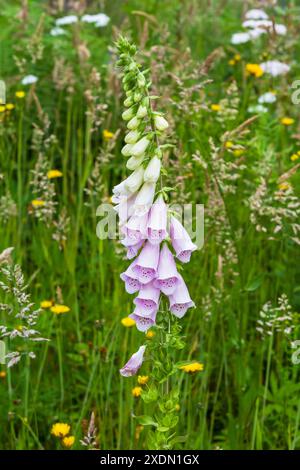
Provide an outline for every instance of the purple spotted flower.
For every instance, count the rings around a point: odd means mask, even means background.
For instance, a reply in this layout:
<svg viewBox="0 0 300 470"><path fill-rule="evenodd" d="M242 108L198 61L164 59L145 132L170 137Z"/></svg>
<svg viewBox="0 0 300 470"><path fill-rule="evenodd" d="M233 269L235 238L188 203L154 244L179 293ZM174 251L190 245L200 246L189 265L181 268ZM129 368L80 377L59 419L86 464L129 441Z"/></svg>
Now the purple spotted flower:
<svg viewBox="0 0 300 470"><path fill-rule="evenodd" d="M173 294L169 296L170 310L176 317L181 318L183 317L188 309L195 306L194 303L190 297L189 292L185 283L181 275L180 276L180 281Z"/></svg>
<svg viewBox="0 0 300 470"><path fill-rule="evenodd" d="M158 310L160 293L160 290L154 287L152 282L142 286L137 297L133 300L136 306L135 313L138 315L146 317L150 316L154 312Z"/></svg>
<svg viewBox="0 0 300 470"><path fill-rule="evenodd" d="M148 221L147 232L148 240L154 244L158 244L167 237L167 207L164 201L162 196L160 195L152 206L150 212Z"/></svg>
<svg viewBox="0 0 300 470"><path fill-rule="evenodd" d="M191 253L198 248L192 241L188 233L179 221L175 217L171 216L170 223L170 234L173 247L176 253L177 258L184 263L190 262Z"/></svg>
<svg viewBox="0 0 300 470"><path fill-rule="evenodd" d="M138 253L144 242L144 240L139 241L139 242L134 245L128 245L128 240L125 239L120 242L127 248L127 257L128 259L132 259L136 257Z"/></svg>
<svg viewBox="0 0 300 470"><path fill-rule="evenodd" d="M125 377L129 377L134 375L137 373L141 366L143 362L144 353L145 353L146 346L141 346L137 352L132 355L132 356L129 360L120 371L120 374Z"/></svg>
<svg viewBox="0 0 300 470"><path fill-rule="evenodd" d="M133 319L136 323L136 326L139 331L144 332L145 332L150 328L155 325L157 310L153 312L150 316L146 317L140 315L136 313L136 310L131 314L128 316Z"/></svg>
<svg viewBox="0 0 300 470"><path fill-rule="evenodd" d="M145 238L146 236L148 218L148 214L147 212L141 216L134 215L130 217L126 224L122 227L122 231L125 235L127 242L127 246L134 245Z"/></svg>
<svg viewBox="0 0 300 470"><path fill-rule="evenodd" d="M156 277L157 273L157 269L159 258L159 245L154 245L147 241L140 253L137 259L136 266L135 264L134 269L137 274L138 279L142 284L146 284L151 281Z"/></svg>
<svg viewBox="0 0 300 470"><path fill-rule="evenodd" d="M158 265L157 276L154 282L154 286L160 289L164 294L169 295L173 294L180 281L180 276L177 270L173 255L169 249L166 243L164 243L160 252L159 263Z"/></svg>
<svg viewBox="0 0 300 470"><path fill-rule="evenodd" d="M121 273L120 277L125 283L125 287L126 291L130 294L132 294L140 290L141 288L141 283L138 281L137 276L133 269L136 263L136 259L127 269L125 272Z"/></svg>

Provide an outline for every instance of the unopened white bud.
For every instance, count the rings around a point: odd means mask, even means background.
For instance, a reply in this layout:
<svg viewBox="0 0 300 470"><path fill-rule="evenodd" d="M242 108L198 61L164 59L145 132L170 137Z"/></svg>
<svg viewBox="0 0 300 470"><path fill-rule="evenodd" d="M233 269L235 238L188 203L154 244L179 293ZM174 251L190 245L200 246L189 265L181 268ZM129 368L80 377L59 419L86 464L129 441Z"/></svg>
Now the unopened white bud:
<svg viewBox="0 0 300 470"><path fill-rule="evenodd" d="M169 127L169 125L165 118L163 116L159 115L155 115L154 119L154 123L157 130L162 131L163 131Z"/></svg>
<svg viewBox="0 0 300 470"><path fill-rule="evenodd" d="M125 139L124 139L127 144L135 144L138 140L140 136L140 132L136 130L131 130L125 137ZM133 151L133 148L132 149ZM132 154L133 156L133 153Z"/></svg>
<svg viewBox="0 0 300 470"><path fill-rule="evenodd" d="M128 121L134 117L135 113L133 108L132 107L128 109L123 112L122 115L123 120Z"/></svg>
<svg viewBox="0 0 300 470"><path fill-rule="evenodd" d="M127 157L131 156L131 152L133 145L134 144L127 144L122 148L121 152L123 156Z"/></svg>
<svg viewBox="0 0 300 470"><path fill-rule="evenodd" d="M128 107L132 106L133 102L133 100L132 96L130 96L126 98L124 102L124 106L127 107Z"/></svg>
<svg viewBox="0 0 300 470"><path fill-rule="evenodd" d="M128 129L133 130L135 129L139 126L140 122L140 121L136 116L134 117L128 122L127 127Z"/></svg>
<svg viewBox="0 0 300 470"><path fill-rule="evenodd" d="M133 156L128 159L126 166L129 170L133 171L139 167L142 164L145 157L145 156L143 153L141 156L137 157L133 157Z"/></svg>
<svg viewBox="0 0 300 470"><path fill-rule="evenodd" d="M161 166L161 160L156 156L154 156L149 162L144 174L144 181L147 182L151 182L155 183L158 179L160 174Z"/></svg>
<svg viewBox="0 0 300 470"><path fill-rule="evenodd" d="M146 116L147 114L147 107L142 105L140 105L137 112L136 116L139 118L142 118Z"/></svg>
<svg viewBox="0 0 300 470"><path fill-rule="evenodd" d="M148 138L146 137L144 137L137 142L136 142L132 149L132 156L136 156L137 157L143 154L147 148L150 142ZM136 131L131 131L134 132Z"/></svg>

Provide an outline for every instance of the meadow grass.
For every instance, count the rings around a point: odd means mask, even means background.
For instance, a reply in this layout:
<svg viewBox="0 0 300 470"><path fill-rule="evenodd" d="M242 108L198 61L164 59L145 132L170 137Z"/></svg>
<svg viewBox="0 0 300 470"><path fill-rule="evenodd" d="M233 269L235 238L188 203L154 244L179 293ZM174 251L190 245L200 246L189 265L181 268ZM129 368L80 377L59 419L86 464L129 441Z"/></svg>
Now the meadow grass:
<svg viewBox="0 0 300 470"><path fill-rule="evenodd" d="M125 176L125 167L121 153L124 131L121 119L123 95L113 45L120 32L130 37L140 48L140 60L150 71L153 90L170 123L169 141L175 146L165 151L166 180L177 189L171 193L175 202L203 203L205 207L205 244L194 256L184 275L197 308L189 311L181 322L187 346L173 360L196 360L204 363L204 371L193 375L180 373L181 395L178 434L186 438L176 447L184 449L300 449L299 365L292 363L292 343L299 338L299 241L295 224L299 223L297 159L290 160L299 150L299 105L291 103L291 84L299 75L299 43L297 39L300 10L299 1L282 2L267 11L288 28L288 35L264 38L238 46L230 44L231 34L241 30L242 15L253 2L223 1L138 1L100 2L111 21L104 29L80 23L64 27L67 35L55 37L49 34L56 18L75 12L62 11L33 0L26 10L26 2L0 2L0 77L7 85L7 101L15 107L0 114L0 218L0 251L13 246L12 259L21 266L33 303L49 300L69 306L70 312L56 316L50 309L42 309L37 326L41 336L50 340L34 344L35 359L25 358L11 368L1 365L0 390L0 449L49 449L62 448L58 440L49 433L54 422L69 422L78 450L93 411L97 430L97 449L144 449L146 429L138 426L132 415L147 414L141 399L131 396L136 378L124 379L119 374L119 369L140 344L142 333L122 325L121 319L131 314L131 301L118 277L128 266L118 240L101 240L96 236L97 208L102 202L109 202L112 187ZM275 78L266 75L258 79L246 73L246 63L260 64L267 56L293 65L288 75ZM249 113L249 106L257 104L258 96L274 89L278 100L264 113ZM19 321L1 308L0 324L18 328ZM38 83L28 86L20 85L21 79L28 74L37 75ZM262 197L252 199L263 179L268 187ZM0 300L17 309L16 301L3 291ZM51 168L61 170L62 177L49 180L46 175ZM290 127L280 123L283 116L293 117L295 121ZM99 2L90 2L88 12L99 12ZM27 342L16 342L18 351L27 351ZM32 200L46 200L46 207L35 207ZM267 302L270 319L259 314ZM111 139L104 139L104 129L115 134ZM285 294L290 308L279 302ZM142 373L150 373L151 367L146 362ZM211 104L221 105L221 111L213 111ZM26 91L22 99L14 94L19 91ZM259 318L263 324L261 333L257 329ZM12 350L13 340L6 345ZM236 54L241 56L230 64ZM34 169L38 178L34 184Z"/></svg>

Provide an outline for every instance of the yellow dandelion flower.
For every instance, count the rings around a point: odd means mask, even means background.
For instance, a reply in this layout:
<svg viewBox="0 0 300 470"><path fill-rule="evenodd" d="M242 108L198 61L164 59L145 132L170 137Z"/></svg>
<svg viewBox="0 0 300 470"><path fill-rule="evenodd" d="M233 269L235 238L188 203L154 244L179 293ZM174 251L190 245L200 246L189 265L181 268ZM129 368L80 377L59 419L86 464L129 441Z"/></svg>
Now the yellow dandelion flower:
<svg viewBox="0 0 300 470"><path fill-rule="evenodd" d="M234 60L237 62L241 60L241 55L239 54L235 54L234 56Z"/></svg>
<svg viewBox="0 0 300 470"><path fill-rule="evenodd" d="M114 133L113 133L110 131L106 129L104 129L102 135L103 135L103 139L106 141L108 141L114 137Z"/></svg>
<svg viewBox="0 0 300 470"><path fill-rule="evenodd" d="M14 107L14 104L10 103L7 103L6 106L6 110L10 111L14 109L15 105Z"/></svg>
<svg viewBox="0 0 300 470"><path fill-rule="evenodd" d="M213 111L217 112L221 110L221 106L218 104L212 104L211 107L212 111Z"/></svg>
<svg viewBox="0 0 300 470"><path fill-rule="evenodd" d="M281 118L281 124L286 125L284 126L289 126L293 124L296 121L292 118L288 117L285 117Z"/></svg>
<svg viewBox="0 0 300 470"><path fill-rule="evenodd" d="M299 159L300 157L300 153L298 152L297 154L293 154L290 158L291 161L295 161Z"/></svg>
<svg viewBox="0 0 300 470"><path fill-rule="evenodd" d="M50 309L48 308L52 307L53 303L51 300L45 300L40 302L40 307L43 309Z"/></svg>
<svg viewBox="0 0 300 470"><path fill-rule="evenodd" d="M251 75L255 76L257 78L261 77L264 73L263 69L257 64L248 63L247 65L246 63L246 72Z"/></svg>
<svg viewBox="0 0 300 470"><path fill-rule="evenodd" d="M60 171L56 169L54 169L49 171L48 171L47 175L48 179L58 178L63 176L63 173Z"/></svg>
<svg viewBox="0 0 300 470"><path fill-rule="evenodd" d="M234 156L237 157L241 156L244 152L244 149L235 149L233 152Z"/></svg>
<svg viewBox="0 0 300 470"><path fill-rule="evenodd" d="M300 156L300 151L298 151L297 154L298 155Z"/></svg>
<svg viewBox="0 0 300 470"><path fill-rule="evenodd" d="M21 99L23 99L25 97L26 93L23 91L17 91L15 94L16 98Z"/></svg>
<svg viewBox="0 0 300 470"><path fill-rule="evenodd" d="M70 425L65 423L56 423L52 426L51 430L51 434L55 436L56 437L62 438L68 435L70 431Z"/></svg>
<svg viewBox="0 0 300 470"><path fill-rule="evenodd" d="M142 392L142 388L140 387L134 387L132 390L132 395L136 398L140 396Z"/></svg>
<svg viewBox="0 0 300 470"><path fill-rule="evenodd" d="M228 64L232 66L235 65L235 61L236 60L232 59L228 61Z"/></svg>
<svg viewBox="0 0 300 470"><path fill-rule="evenodd" d="M203 363L195 362L185 365L184 365L179 368L185 372L190 373L194 373L199 371L203 371L204 367Z"/></svg>
<svg viewBox="0 0 300 470"><path fill-rule="evenodd" d="M288 182L283 182L278 185L279 190L284 191L285 191L291 188L291 184Z"/></svg>
<svg viewBox="0 0 300 470"><path fill-rule="evenodd" d="M33 200L32 199L31 203L33 207L38 208L36 207L41 207L45 205L45 201L37 199Z"/></svg>
<svg viewBox="0 0 300 470"><path fill-rule="evenodd" d="M138 384L143 385L147 384L147 383L149 380L149 376L138 376Z"/></svg>
<svg viewBox="0 0 300 470"><path fill-rule="evenodd" d="M70 310L70 308L68 306L60 304L54 304L50 309L51 312L57 315L64 314L64 313L68 313Z"/></svg>
<svg viewBox="0 0 300 470"><path fill-rule="evenodd" d="M229 141L226 141L225 144L225 148L229 149L233 147L234 143L233 145L233 142Z"/></svg>
<svg viewBox="0 0 300 470"><path fill-rule="evenodd" d="M7 374L6 375L6 371L0 371L0 379L5 379Z"/></svg>
<svg viewBox="0 0 300 470"><path fill-rule="evenodd" d="M6 108L4 105L0 105L0 113L1 113L5 112Z"/></svg>
<svg viewBox="0 0 300 470"><path fill-rule="evenodd" d="M155 332L151 330L148 330L145 335L147 339L151 339L155 336Z"/></svg>
<svg viewBox="0 0 300 470"><path fill-rule="evenodd" d="M62 443L64 446L64 447L68 448L72 447L75 441L75 437L71 435L72 436L67 436L62 439Z"/></svg>
<svg viewBox="0 0 300 470"><path fill-rule="evenodd" d="M129 328L127 327L132 327L137 323L134 320L129 317L126 317L121 319L121 322L123 326Z"/></svg>

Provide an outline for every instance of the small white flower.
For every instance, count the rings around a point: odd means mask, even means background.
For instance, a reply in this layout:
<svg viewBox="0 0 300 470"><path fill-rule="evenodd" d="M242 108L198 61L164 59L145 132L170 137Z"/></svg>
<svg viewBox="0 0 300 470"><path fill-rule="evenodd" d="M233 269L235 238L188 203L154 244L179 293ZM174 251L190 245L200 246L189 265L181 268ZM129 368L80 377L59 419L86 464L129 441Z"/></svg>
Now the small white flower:
<svg viewBox="0 0 300 470"><path fill-rule="evenodd" d="M251 20L247 20L242 23L243 27L248 28L260 28L260 27L264 28L268 28L272 27L272 21L268 20L257 20L249 19Z"/></svg>
<svg viewBox="0 0 300 470"><path fill-rule="evenodd" d="M274 61L267 61L261 64L260 65L260 66L265 73L269 73L271 75L275 77L281 75L283 75L289 72L290 68L290 66L277 60L272 60Z"/></svg>
<svg viewBox="0 0 300 470"><path fill-rule="evenodd" d="M263 10L259 9L250 9L245 15L246 19L255 19L253 20L262 19L268 19L268 16Z"/></svg>
<svg viewBox="0 0 300 470"><path fill-rule="evenodd" d="M253 105L248 107L248 112L251 113L264 113L268 111L268 109L264 106L260 104L256 105Z"/></svg>
<svg viewBox="0 0 300 470"><path fill-rule="evenodd" d="M38 77L37 77L33 75L27 75L29 76L25 76L22 80L21 83L24 85L28 85L36 83L38 81Z"/></svg>
<svg viewBox="0 0 300 470"><path fill-rule="evenodd" d="M55 27L50 30L50 35L54 37L64 35L66 34L66 31L63 29L59 27Z"/></svg>
<svg viewBox="0 0 300 470"><path fill-rule="evenodd" d="M262 34L266 34L266 30L261 28L257 28L249 31L249 36L250 34L251 39L256 39L256 38L261 36Z"/></svg>
<svg viewBox="0 0 300 470"><path fill-rule="evenodd" d="M274 93L270 92L267 92L265 93L259 97L258 101L260 104L267 103L274 103L276 100L277 99Z"/></svg>
<svg viewBox="0 0 300 470"><path fill-rule="evenodd" d="M57 19L55 22L56 26L60 26L72 24L78 22L78 17L75 15L71 15L63 17Z"/></svg>
<svg viewBox="0 0 300 470"><path fill-rule="evenodd" d="M239 32L241 33L236 33L232 35L231 39L231 43L236 45L238 44L242 44L247 42L250 41L251 38L249 33L247 32Z"/></svg>
<svg viewBox="0 0 300 470"><path fill-rule="evenodd" d="M81 21L88 23L95 23L95 26L99 27L103 27L107 25L109 23L110 19L107 15L103 13L99 13L99 14L90 15L90 14L83 15L81 18Z"/></svg>
<svg viewBox="0 0 300 470"><path fill-rule="evenodd" d="M287 29L285 25L281 24L275 24L274 29L275 27L275 32L279 35L286 35L287 31Z"/></svg>

